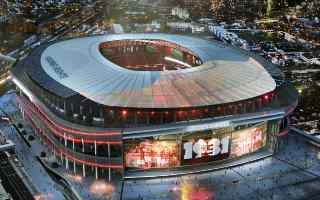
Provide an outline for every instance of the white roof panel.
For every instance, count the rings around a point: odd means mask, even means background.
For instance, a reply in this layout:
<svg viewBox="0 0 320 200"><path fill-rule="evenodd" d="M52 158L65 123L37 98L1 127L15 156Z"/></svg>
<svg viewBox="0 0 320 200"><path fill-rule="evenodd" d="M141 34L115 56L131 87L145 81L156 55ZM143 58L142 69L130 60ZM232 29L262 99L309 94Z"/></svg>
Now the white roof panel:
<svg viewBox="0 0 320 200"><path fill-rule="evenodd" d="M52 78L64 86L81 94L95 102L109 106L129 107L138 108L166 108L191 107L213 105L239 101L259 96L274 90L276 86L275 81L259 62L235 49L224 46L217 42L186 36L163 34L123 34L115 35L99 36L73 39L56 43L51 45L44 50L41 56L41 65L44 71ZM99 51L99 44L109 41L126 39L139 40L145 39L160 40L168 41L189 49L199 57L204 63L203 65L187 69L172 71L136 71L124 68L113 63L106 59Z"/></svg>

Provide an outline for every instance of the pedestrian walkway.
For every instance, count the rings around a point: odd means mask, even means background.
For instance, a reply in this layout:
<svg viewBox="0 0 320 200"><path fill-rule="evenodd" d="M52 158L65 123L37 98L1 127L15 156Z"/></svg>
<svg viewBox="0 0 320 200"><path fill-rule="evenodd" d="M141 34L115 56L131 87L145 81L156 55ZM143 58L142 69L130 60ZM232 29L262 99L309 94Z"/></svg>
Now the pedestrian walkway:
<svg viewBox="0 0 320 200"><path fill-rule="evenodd" d="M0 125L0 129L6 134L7 138L11 139L16 145L16 154L20 162L22 163L23 167L31 179L33 183L36 188L46 199L55 200L63 200L64 197L57 185L51 178L46 171L38 161L35 157L40 154L41 151L36 144L35 146L32 141L31 143L32 145L30 149L25 142L13 127L10 125L2 123ZM19 116L17 110L15 106L14 97L15 93L11 93L9 97L6 95L0 98L0 107L4 109L9 115L14 114L17 119ZM12 105L10 106L3 106L5 105Z"/></svg>

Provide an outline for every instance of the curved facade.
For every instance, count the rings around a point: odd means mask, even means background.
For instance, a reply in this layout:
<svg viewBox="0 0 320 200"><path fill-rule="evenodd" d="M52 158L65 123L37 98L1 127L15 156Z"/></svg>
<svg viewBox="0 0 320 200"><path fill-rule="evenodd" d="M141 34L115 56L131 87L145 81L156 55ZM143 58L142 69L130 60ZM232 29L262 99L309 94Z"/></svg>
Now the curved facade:
<svg viewBox="0 0 320 200"><path fill-rule="evenodd" d="M98 177L111 177L113 173L133 173L142 169L158 170L164 168L177 168L198 165L215 165L223 161L231 161L251 153L266 150L273 152L277 146L279 137L286 134L287 121L286 116L295 108L297 101L297 92L286 83L281 72L275 67L261 58L217 42L185 36L161 34L124 34L73 39L43 45L34 50L27 58L18 62L12 70L12 79L21 92L18 101L23 114L66 167L84 175L92 174Z"/></svg>

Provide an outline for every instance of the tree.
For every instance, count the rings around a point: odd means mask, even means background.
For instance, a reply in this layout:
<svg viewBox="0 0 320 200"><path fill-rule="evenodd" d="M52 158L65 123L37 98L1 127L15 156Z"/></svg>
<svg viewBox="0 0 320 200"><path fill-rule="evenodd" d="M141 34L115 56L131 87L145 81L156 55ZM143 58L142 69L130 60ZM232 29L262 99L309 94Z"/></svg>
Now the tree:
<svg viewBox="0 0 320 200"><path fill-rule="evenodd" d="M197 1L192 3L191 5L187 6L187 8L191 14L191 17L194 18L200 18L207 17L212 14L211 13L212 2L207 0L199 0Z"/></svg>
<svg viewBox="0 0 320 200"><path fill-rule="evenodd" d="M30 135L29 134L28 139L29 141L33 141L35 139L34 136Z"/></svg>
<svg viewBox="0 0 320 200"><path fill-rule="evenodd" d="M43 150L40 154L40 157L43 157L41 158L46 157L46 154Z"/></svg>

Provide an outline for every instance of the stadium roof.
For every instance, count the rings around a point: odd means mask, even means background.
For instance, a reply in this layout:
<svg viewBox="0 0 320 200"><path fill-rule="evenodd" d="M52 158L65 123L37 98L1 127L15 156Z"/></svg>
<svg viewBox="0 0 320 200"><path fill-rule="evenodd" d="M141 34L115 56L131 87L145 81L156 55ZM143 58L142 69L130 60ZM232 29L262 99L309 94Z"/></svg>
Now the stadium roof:
<svg viewBox="0 0 320 200"><path fill-rule="evenodd" d="M260 63L236 49L225 46L217 42L186 36L163 34L122 34L72 39L51 44L41 51L40 61L32 63L40 65L41 70L33 70L39 67L35 66L30 75L36 81L42 77L49 76L48 81L42 81L41 85L50 90L59 93L55 90L63 86L67 89L59 94L66 96L69 91L74 91L95 102L109 106L139 108L169 108L192 107L214 105L239 101L259 96L272 91L277 87L273 78ZM145 39L162 40L178 44L189 49L201 59L204 64L197 67L172 71L135 71L116 65L105 58L99 51L99 46L102 42L125 39L140 40Z"/></svg>

